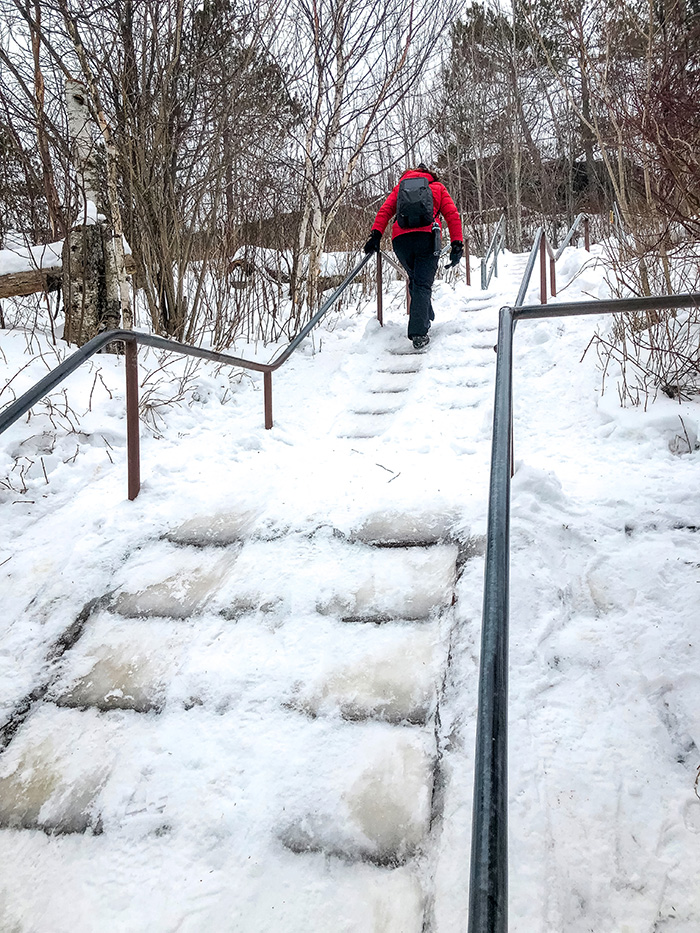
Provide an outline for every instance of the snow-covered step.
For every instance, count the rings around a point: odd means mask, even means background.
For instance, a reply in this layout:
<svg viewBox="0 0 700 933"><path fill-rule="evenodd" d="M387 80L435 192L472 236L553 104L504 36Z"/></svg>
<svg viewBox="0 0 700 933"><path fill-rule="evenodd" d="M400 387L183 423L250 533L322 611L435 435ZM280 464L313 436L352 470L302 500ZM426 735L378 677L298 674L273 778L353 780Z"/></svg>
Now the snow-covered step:
<svg viewBox="0 0 700 933"><path fill-rule="evenodd" d="M0 860L3 865L3 929L49 931L53 933L92 933L96 931L136 931L198 933L204 930L252 933L423 933L426 896L419 871L412 863L395 869L331 858L320 852L297 856L276 842L264 844L253 830L245 835L245 846L222 846L215 836L195 830L175 839L168 831L137 840L125 835L65 837L48 837L43 833L0 830Z"/></svg>
<svg viewBox="0 0 700 933"><path fill-rule="evenodd" d="M378 437L391 425L394 412L390 410L386 411L373 411L357 411L345 414L340 418L335 427L335 432L338 437L362 439ZM370 410L375 406L369 405Z"/></svg>
<svg viewBox="0 0 700 933"><path fill-rule="evenodd" d="M468 312L474 312L487 310L491 310L493 307L493 302L480 302L474 301L474 303L470 302L466 302L460 309L461 311Z"/></svg>
<svg viewBox="0 0 700 933"><path fill-rule="evenodd" d="M388 415L395 414L401 409L401 405L394 401L384 401L372 399L364 403L357 403L350 413L352 415Z"/></svg>
<svg viewBox="0 0 700 933"><path fill-rule="evenodd" d="M421 356L415 355L402 355L403 358L378 367L377 372L381 374L407 375L419 372L422 367L422 360Z"/></svg>
<svg viewBox="0 0 700 933"><path fill-rule="evenodd" d="M432 714L447 651L438 622L410 625L403 622L388 622L381 626L353 626L322 616L295 617L250 615L230 624L213 615L198 617L196 624L158 619L128 620L102 610L89 620L78 643L62 658L46 697L61 706L79 709L124 710L146 713L198 707L222 712L244 712L255 705L261 712L286 707L310 716L339 716L351 720L377 719L396 723L425 723Z"/></svg>
<svg viewBox="0 0 700 933"><path fill-rule="evenodd" d="M230 849L245 848L245 835L255 826L274 845L275 840L295 852L320 851L354 860L397 866L413 856L429 831L435 750L432 732L377 723L355 724L339 729L329 720L308 720L283 710L266 716L251 708L246 716L214 713L196 708L155 717L135 717L131 713L67 710L45 703L20 729L0 761L0 827L76 834L89 830L140 838L153 834L215 833Z"/></svg>
<svg viewBox="0 0 700 933"><path fill-rule="evenodd" d="M235 565L237 550L235 546L227 550L206 551L196 547L178 547L167 540L150 543L127 560L120 575L124 583L118 583L112 597L113 608L120 614L133 617L158 616L183 619L203 610ZM163 568L168 570L168 576L163 579Z"/></svg>
<svg viewBox="0 0 700 933"><path fill-rule="evenodd" d="M437 622L417 627L389 623L380 627L352 627L338 645L342 650L342 658L322 661L295 684L288 705L308 715L340 715L345 719L361 721L371 718L396 723L425 724L436 708L438 685L446 660L447 650L442 641Z"/></svg>
<svg viewBox="0 0 700 933"><path fill-rule="evenodd" d="M289 612L318 612L343 618L360 618L372 621L395 618L425 619L451 603L458 549L455 544L391 549L379 549L338 539L331 534L311 539L291 536L278 542L252 541L244 545L224 581L209 603L209 608L231 618L242 612L267 607Z"/></svg>
<svg viewBox="0 0 700 933"><path fill-rule="evenodd" d="M377 372L372 374L367 381L365 388L368 392L376 394L381 393L393 394L407 392L415 380L415 373L412 369L411 371L391 372Z"/></svg>
<svg viewBox="0 0 700 933"><path fill-rule="evenodd" d="M490 388L490 382L475 380L472 374L467 371L454 368L455 367L436 367L430 369L426 376L428 380L433 382L437 385L464 390L467 394L471 390L478 390L482 397Z"/></svg>

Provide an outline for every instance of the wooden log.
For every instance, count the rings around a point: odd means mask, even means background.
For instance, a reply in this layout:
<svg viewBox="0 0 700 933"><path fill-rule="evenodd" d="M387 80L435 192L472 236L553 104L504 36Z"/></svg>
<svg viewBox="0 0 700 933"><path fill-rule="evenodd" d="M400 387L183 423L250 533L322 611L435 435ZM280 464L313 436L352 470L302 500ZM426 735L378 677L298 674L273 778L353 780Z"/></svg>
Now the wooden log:
<svg viewBox="0 0 700 933"><path fill-rule="evenodd" d="M0 299L26 296L37 293L58 291L62 286L62 263L40 268L33 268L7 273L0 275ZM127 275L133 275L136 271L136 263L131 254L126 254L125 261Z"/></svg>
<svg viewBox="0 0 700 933"><path fill-rule="evenodd" d="M0 299L25 296L37 293L58 291L61 287L62 267L59 265L41 269L31 269L8 273L0 276Z"/></svg>

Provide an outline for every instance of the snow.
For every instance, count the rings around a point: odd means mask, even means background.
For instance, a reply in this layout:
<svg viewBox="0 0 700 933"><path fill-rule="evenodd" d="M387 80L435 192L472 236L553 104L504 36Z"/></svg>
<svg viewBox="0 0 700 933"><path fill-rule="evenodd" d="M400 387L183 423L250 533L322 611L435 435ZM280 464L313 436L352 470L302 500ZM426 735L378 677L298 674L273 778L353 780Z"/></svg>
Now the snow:
<svg viewBox="0 0 700 933"><path fill-rule="evenodd" d="M0 275L12 273L61 267L62 261L63 240L54 243L38 246L19 246L0 250Z"/></svg>
<svg viewBox="0 0 700 933"><path fill-rule="evenodd" d="M143 490L134 503L126 499L123 359L97 356L0 438L0 606L0 723L10 722L0 760L0 929L45 933L140 930L341 933L461 933L466 925L476 695L498 309L515 298L526 257L504 254L487 293L458 281L437 283L431 347L415 354L406 339L403 284L388 282L381 329L368 302L326 321L273 378L274 429L263 430L262 379L202 362L184 379L184 365L141 350ZM518 933L696 933L700 926L700 796L700 647L698 643L699 404L660 398L641 408L621 408L612 371L604 385L589 340L605 317L521 322L515 331L510 664L510 928ZM17 329L0 334L5 404L30 386L67 353L41 334ZM606 297L602 252L569 248L557 264L558 300ZM273 349L238 346L231 353L270 358Z"/></svg>

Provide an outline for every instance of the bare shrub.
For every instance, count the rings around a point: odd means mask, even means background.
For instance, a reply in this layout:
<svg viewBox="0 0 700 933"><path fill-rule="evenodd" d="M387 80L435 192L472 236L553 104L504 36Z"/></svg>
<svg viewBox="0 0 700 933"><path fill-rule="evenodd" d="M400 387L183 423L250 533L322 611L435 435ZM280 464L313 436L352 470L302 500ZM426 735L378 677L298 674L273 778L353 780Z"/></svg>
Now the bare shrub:
<svg viewBox="0 0 700 933"><path fill-rule="evenodd" d="M606 334L597 334L593 340L600 357L604 373L608 373L613 362L619 364L621 376L619 387L621 404L645 405L660 392L672 399L686 400L700 393L700 307L688 309L675 309L668 311L650 311L615 315L612 328ZM608 261L610 268L608 283L614 297L695 293L700 286L700 244L680 240L674 243L673 231L666 226L663 236L654 233L650 223L645 232L642 227L624 243L614 244L609 251Z"/></svg>

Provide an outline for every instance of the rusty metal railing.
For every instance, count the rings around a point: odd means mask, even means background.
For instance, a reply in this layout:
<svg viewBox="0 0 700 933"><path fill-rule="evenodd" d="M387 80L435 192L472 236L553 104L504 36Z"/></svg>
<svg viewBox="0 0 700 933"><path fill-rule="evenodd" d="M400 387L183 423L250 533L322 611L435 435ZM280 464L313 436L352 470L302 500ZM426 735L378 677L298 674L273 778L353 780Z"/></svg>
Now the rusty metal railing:
<svg viewBox="0 0 700 933"><path fill-rule="evenodd" d="M123 342L125 351L128 493L129 500L135 499L140 489L139 387L138 374L138 344L258 372L263 374L265 429L273 427L272 402L272 374L283 365L359 274L371 258L370 254L365 256L324 303L319 310L286 347L269 363L262 363L136 331L123 329L106 331L91 340L72 354L31 388L0 412L0 435L33 407L40 400L85 362L110 344ZM377 317L382 324L381 253L377 265Z"/></svg>

